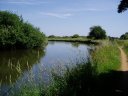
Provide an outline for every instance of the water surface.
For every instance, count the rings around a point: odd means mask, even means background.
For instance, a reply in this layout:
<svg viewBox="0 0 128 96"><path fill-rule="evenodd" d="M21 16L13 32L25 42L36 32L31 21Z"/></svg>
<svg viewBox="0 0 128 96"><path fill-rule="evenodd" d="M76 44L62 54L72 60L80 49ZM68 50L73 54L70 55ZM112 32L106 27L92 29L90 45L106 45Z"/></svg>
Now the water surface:
<svg viewBox="0 0 128 96"><path fill-rule="evenodd" d="M43 82L46 83L50 82L51 78L51 71L54 71L60 74L61 74L62 70L67 67L72 67L76 65L76 63L81 62L82 62L83 58L85 61L89 56L89 51L90 47L84 44L75 43L65 42L60 42L50 41L46 47L45 49L27 50L22 50L4 51L0 51L0 77L1 89L1 93L2 95L8 93L12 88L13 87L17 88L24 84L24 83L28 81L29 77L29 75L32 75L32 78L37 82L35 83L40 83L41 80L38 80L40 75L40 78L43 78Z"/></svg>

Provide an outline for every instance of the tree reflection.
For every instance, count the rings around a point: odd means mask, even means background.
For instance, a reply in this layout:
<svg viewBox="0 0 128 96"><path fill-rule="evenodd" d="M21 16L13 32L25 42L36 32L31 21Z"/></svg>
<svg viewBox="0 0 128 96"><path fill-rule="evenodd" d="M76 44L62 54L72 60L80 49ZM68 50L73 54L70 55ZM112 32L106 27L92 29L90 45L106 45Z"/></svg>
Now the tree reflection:
<svg viewBox="0 0 128 96"><path fill-rule="evenodd" d="M0 80L2 83L3 84L7 84L14 83L22 73L26 71L31 69L34 64L38 64L39 61L41 57L43 57L45 55L45 51L42 49L33 49L29 50L22 50L4 51L0 52Z"/></svg>
<svg viewBox="0 0 128 96"><path fill-rule="evenodd" d="M71 45L72 43L72 47L74 47L78 48L79 47L79 43L77 42L72 42Z"/></svg>

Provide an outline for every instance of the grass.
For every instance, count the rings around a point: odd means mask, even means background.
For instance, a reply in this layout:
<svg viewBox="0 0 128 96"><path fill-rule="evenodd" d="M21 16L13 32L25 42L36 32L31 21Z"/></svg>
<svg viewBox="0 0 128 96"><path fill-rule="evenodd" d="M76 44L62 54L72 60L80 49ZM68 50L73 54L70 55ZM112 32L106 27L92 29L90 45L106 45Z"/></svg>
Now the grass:
<svg viewBox="0 0 128 96"><path fill-rule="evenodd" d="M85 63L83 60L83 63L77 64L77 66L71 69L68 69L63 76L59 76L56 74L54 74L54 80L50 86L46 89L48 91L44 91L42 96L111 96L117 93L112 93L112 91L114 92L117 88L117 83L120 77L119 73L116 73L116 71L119 67L120 66L120 62L119 57L120 59L119 51L118 47L115 45L111 46L109 45L107 46L103 46L98 49L94 51L93 55L92 59L93 63L89 61L90 62ZM94 55L99 56L98 58L94 56ZM107 53L110 51L112 53ZM100 54L99 52L100 50ZM101 59L102 57L103 59ZM104 58L103 57L104 55Z"/></svg>
<svg viewBox="0 0 128 96"><path fill-rule="evenodd" d="M119 69L120 65L120 52L116 43L112 42L114 43L107 44L109 45L98 46L92 54L93 63L94 63L96 67L97 65L97 69L98 73L100 73L107 72L111 70L115 70Z"/></svg>
<svg viewBox="0 0 128 96"><path fill-rule="evenodd" d="M121 45L128 56L128 40L118 40L116 41L120 47Z"/></svg>
<svg viewBox="0 0 128 96"><path fill-rule="evenodd" d="M58 41L71 42L76 42L88 44L98 44L100 43L96 41L98 40L91 40L85 37L71 38L73 37L56 37L52 38L47 38L49 42L50 41Z"/></svg>
<svg viewBox="0 0 128 96"><path fill-rule="evenodd" d="M45 90L48 90L44 92L43 96L84 96L82 95L87 96L91 96L92 93L90 92L93 91L89 89L92 89L93 82L95 79L94 80L95 74L95 73L93 69L93 67L91 67L91 63L90 62L86 63L84 62L80 64L79 64L75 67L71 69L68 69L63 76L59 76L56 74L52 75L54 76L54 80L52 84Z"/></svg>
<svg viewBox="0 0 128 96"><path fill-rule="evenodd" d="M128 55L128 40L120 40L120 42L118 41L119 44L122 45L123 48L127 55Z"/></svg>
<svg viewBox="0 0 128 96"><path fill-rule="evenodd" d="M91 63L90 61L86 63L84 62L80 64L77 64L77 66L69 70L69 69L67 70L63 76L59 76L56 74L54 74L54 80L50 86L46 89L48 91L44 91L42 96L112 96L112 94L117 94L116 93L112 93L112 90L115 91L117 87L117 83L120 77L120 74L117 72L116 71L120 66L120 52L116 43L114 42L110 42L104 41L108 43L107 44L103 44L96 49L92 54L92 59Z"/></svg>
<svg viewBox="0 0 128 96"><path fill-rule="evenodd" d="M56 37L52 38L48 38L49 41L55 41L53 40L58 41L82 41L89 40L87 38L83 37L74 38L70 37Z"/></svg>
<svg viewBox="0 0 128 96"><path fill-rule="evenodd" d="M115 42L111 42L105 41L99 46L97 46L95 50L92 53L91 51L92 60L87 61L89 62L81 61L83 63L77 63L76 66L70 69L68 67L64 74L64 75L59 76L61 75L54 73L52 73L53 79L49 86L43 86L43 83L40 84L40 86L36 85L30 77L30 79L28 83L25 83L22 87L21 85L21 89L17 94L11 95L14 96L112 96L117 88L117 83L120 77L120 74L115 71L120 67L120 52L116 43Z"/></svg>

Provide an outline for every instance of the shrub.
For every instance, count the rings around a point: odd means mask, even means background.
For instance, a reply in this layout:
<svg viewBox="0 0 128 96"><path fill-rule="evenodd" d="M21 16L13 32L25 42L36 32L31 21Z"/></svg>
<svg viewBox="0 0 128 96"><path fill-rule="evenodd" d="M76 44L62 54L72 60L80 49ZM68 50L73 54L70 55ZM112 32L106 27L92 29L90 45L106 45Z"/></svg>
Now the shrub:
<svg viewBox="0 0 128 96"><path fill-rule="evenodd" d="M39 28L34 27L34 26L27 22L24 22L22 17L10 12L6 11L0 11L0 48L4 49L5 48L32 48L44 46L45 42L46 41L45 36L44 34L40 32Z"/></svg>
<svg viewBox="0 0 128 96"><path fill-rule="evenodd" d="M57 36L51 35L49 36L47 37L49 38L55 38Z"/></svg>
<svg viewBox="0 0 128 96"><path fill-rule="evenodd" d="M71 37L74 38L78 38L80 36L77 34L75 34Z"/></svg>

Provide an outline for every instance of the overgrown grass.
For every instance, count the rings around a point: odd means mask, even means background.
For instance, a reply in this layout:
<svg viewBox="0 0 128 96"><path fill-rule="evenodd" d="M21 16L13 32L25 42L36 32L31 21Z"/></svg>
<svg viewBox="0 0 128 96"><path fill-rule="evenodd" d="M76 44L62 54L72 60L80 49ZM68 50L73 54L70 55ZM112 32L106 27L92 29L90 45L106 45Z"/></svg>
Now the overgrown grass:
<svg viewBox="0 0 128 96"><path fill-rule="evenodd" d="M128 56L128 40L117 40L116 43L117 41L118 45L122 47Z"/></svg>
<svg viewBox="0 0 128 96"><path fill-rule="evenodd" d="M111 43L107 45L103 46L98 46L96 50L92 53L92 59L95 66L97 66L97 72L100 73L109 72L111 70L117 70L120 66L120 52L116 43L113 42L111 45Z"/></svg>
<svg viewBox="0 0 128 96"><path fill-rule="evenodd" d="M44 91L42 96L90 96L94 93L92 93L94 88L93 89L95 80L96 79L95 74L95 67L93 70L93 67L92 67L90 62L86 63L84 62L81 64L79 64L75 67L71 69L67 69L67 70L63 76L59 76L56 74L53 75L54 79L53 83L46 89L48 91Z"/></svg>
<svg viewBox="0 0 128 96"><path fill-rule="evenodd" d="M102 44L100 47L99 45L93 53L92 51L92 61L90 60L87 62L84 61L81 63L76 64L76 66L70 69L68 67L67 69L63 75L61 75L61 76L55 73L52 74L53 78L53 80L49 86L45 86L39 87L35 85L33 84L35 83L31 83L31 86L28 87L28 85L22 87L18 95L19 96L112 96L113 93L110 92L115 92L117 83L115 81L119 81L118 74L114 72L113 71L118 69L120 66L120 52L116 43L114 42L109 42L106 44Z"/></svg>
<svg viewBox="0 0 128 96"><path fill-rule="evenodd" d="M128 56L128 40L121 40L120 42L121 42L122 46L124 50ZM119 42L119 41L118 42Z"/></svg>
<svg viewBox="0 0 128 96"><path fill-rule="evenodd" d="M59 76L56 74L53 75L54 79L54 80L50 86L46 88L42 95L43 96L111 96L116 93L115 91L117 87L117 83L120 77L116 71L120 66L120 52L116 43L107 43L110 45L104 45L97 48L99 49L94 50L94 52L92 54L92 59L91 63L90 60L86 63L84 62L80 64L77 64L77 66L71 69L68 69L63 76ZM113 90L113 94L112 92ZM112 45L113 44L115 45Z"/></svg>

